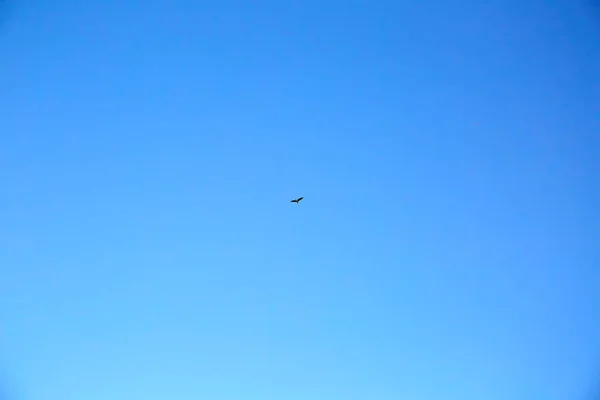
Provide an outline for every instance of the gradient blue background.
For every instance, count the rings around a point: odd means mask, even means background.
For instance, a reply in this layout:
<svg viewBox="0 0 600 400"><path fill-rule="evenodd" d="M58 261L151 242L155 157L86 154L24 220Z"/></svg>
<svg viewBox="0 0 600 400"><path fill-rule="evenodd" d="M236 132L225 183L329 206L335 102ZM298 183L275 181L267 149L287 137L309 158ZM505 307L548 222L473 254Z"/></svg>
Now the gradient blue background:
<svg viewBox="0 0 600 400"><path fill-rule="evenodd" d="M11 400L190 399L225 400L584 399L600 379L600 22L587 5L574 0L347 1L132 0L128 1L4 0L0 33L0 378ZM299 206L288 200L305 195Z"/></svg>

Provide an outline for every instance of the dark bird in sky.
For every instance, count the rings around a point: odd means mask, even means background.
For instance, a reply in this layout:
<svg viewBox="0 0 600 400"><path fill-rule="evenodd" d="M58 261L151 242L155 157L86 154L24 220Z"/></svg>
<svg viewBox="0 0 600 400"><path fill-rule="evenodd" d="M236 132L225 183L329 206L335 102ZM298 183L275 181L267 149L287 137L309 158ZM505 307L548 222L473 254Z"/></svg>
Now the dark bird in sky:
<svg viewBox="0 0 600 400"><path fill-rule="evenodd" d="M290 201L297 204L305 197L300 197L298 198Z"/></svg>

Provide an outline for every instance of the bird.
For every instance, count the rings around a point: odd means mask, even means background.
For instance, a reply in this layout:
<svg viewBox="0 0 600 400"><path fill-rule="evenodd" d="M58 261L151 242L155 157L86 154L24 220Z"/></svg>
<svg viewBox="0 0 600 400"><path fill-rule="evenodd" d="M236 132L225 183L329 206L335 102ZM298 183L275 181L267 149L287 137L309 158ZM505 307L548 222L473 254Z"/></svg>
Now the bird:
<svg viewBox="0 0 600 400"><path fill-rule="evenodd" d="M290 201L297 204L305 197L300 197L298 198Z"/></svg>

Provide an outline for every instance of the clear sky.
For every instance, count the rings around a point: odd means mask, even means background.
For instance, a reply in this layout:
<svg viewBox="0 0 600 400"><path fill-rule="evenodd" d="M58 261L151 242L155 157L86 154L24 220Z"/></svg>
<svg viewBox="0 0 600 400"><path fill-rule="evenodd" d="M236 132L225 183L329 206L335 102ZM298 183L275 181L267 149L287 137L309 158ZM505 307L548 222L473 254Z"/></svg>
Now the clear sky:
<svg viewBox="0 0 600 400"><path fill-rule="evenodd" d="M253 400L428 400L585 399L600 376L600 15L577 0L434 1L272 0L132 0L126 1L4 0L0 25L0 380L11 400L156 400L160 399ZM289 202L300 195L306 198L298 205Z"/></svg>

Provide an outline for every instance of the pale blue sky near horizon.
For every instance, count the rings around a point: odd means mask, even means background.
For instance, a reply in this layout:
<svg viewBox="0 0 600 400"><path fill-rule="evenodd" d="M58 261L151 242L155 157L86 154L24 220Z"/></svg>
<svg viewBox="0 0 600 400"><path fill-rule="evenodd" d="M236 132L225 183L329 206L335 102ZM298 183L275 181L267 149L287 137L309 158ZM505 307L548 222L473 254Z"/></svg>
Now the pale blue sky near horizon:
<svg viewBox="0 0 600 400"><path fill-rule="evenodd" d="M128 1L4 0L0 22L0 382L8 400L128 400L132 399L289 400L427 400L588 399L600 376L600 20L584 2L562 0L448 1L132 0ZM298 205L288 202L299 195L306 198Z"/></svg>

